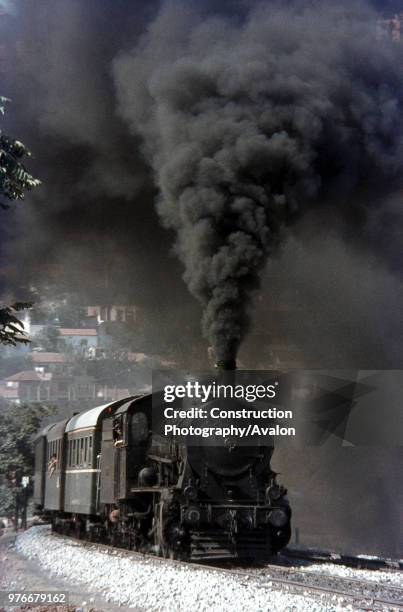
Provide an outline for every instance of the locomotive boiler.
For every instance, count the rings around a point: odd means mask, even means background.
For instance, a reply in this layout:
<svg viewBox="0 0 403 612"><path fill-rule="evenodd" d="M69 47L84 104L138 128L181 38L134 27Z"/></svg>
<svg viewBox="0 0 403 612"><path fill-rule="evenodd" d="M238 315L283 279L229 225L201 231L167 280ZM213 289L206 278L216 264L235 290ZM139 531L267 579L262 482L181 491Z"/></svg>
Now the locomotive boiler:
<svg viewBox="0 0 403 612"><path fill-rule="evenodd" d="M97 407L45 428L36 437L34 501L42 515L51 521L55 531L80 537L173 558L196 560L216 558L265 558L283 548L289 542L291 512L284 487L278 484L270 464L273 448L268 446L238 446L234 440L223 440L221 444L192 446L159 434L152 427L152 394L129 398Z"/></svg>

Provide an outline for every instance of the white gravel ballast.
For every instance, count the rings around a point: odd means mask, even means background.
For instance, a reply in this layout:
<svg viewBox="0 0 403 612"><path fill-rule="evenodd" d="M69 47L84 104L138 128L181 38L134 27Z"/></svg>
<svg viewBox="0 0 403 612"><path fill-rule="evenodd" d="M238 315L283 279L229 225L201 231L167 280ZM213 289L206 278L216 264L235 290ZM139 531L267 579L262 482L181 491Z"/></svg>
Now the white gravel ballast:
<svg viewBox="0 0 403 612"><path fill-rule="evenodd" d="M238 576L220 572L146 558L126 556L117 550L111 553L93 546L84 546L71 540L52 536L48 526L36 526L17 536L16 549L20 554L36 562L51 575L67 585L85 585L87 590L103 597L106 602L115 602L126 608L134 608L138 610L169 612L182 611L239 612L278 611L300 612L355 610L352 606L336 598L313 597L310 593L292 594L285 590L272 589L269 580L263 584L259 578Z"/></svg>

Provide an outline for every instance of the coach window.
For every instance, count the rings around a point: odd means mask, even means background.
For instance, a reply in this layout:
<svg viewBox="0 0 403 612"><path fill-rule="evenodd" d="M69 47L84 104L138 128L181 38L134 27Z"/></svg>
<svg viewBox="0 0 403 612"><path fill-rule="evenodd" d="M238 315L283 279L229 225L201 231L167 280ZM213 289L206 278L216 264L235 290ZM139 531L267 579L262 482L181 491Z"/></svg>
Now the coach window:
<svg viewBox="0 0 403 612"><path fill-rule="evenodd" d="M123 415L119 415L114 418L113 425L113 436L114 446L121 446L125 444L125 423L123 419Z"/></svg>
<svg viewBox="0 0 403 612"><path fill-rule="evenodd" d="M92 467L92 449L93 439L91 435L89 438L88 456L88 462L90 467Z"/></svg>
<svg viewBox="0 0 403 612"><path fill-rule="evenodd" d="M84 439L84 466L87 466L88 454L88 439L87 435Z"/></svg>

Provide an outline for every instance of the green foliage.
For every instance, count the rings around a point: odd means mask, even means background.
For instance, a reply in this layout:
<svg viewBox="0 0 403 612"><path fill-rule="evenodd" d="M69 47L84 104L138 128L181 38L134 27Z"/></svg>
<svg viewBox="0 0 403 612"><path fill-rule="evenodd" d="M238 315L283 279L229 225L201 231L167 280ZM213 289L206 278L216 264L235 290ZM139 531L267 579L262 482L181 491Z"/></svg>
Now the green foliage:
<svg viewBox="0 0 403 612"><path fill-rule="evenodd" d="M6 135L0 129L0 195L10 201L20 200L24 199L25 191L40 185L40 181L32 176L26 169L21 160L26 156L32 155L23 143L11 137ZM14 314L33 305L31 304L17 302L11 306L7 306L0 308L0 344L16 346L17 344L29 342L24 331L24 327L22 323ZM0 96L0 114L4 116L6 104L11 100L7 98ZM10 207L4 201L0 201L0 207L5 209Z"/></svg>
<svg viewBox="0 0 403 612"><path fill-rule="evenodd" d="M24 325L14 314L18 312L32 307L32 303L28 302L17 302L10 306L4 306L0 308L0 344L16 346L18 344L27 344L30 342L24 330Z"/></svg>
<svg viewBox="0 0 403 612"><path fill-rule="evenodd" d="M1 477L0 496L0 515L10 515L13 511L13 506L16 488L18 490L18 479L23 475L32 476L34 471L34 437L39 429L44 418L55 413L55 407L38 404L29 404L20 406L10 406L0 412L0 473Z"/></svg>
<svg viewBox="0 0 403 612"><path fill-rule="evenodd" d="M24 199L26 190L29 190L41 184L39 180L33 177L26 169L21 160L26 156L30 157L31 153L22 142L6 135L0 129L0 193L6 198L11 201ZM4 115L6 103L10 100L0 96L0 113ZM4 202L0 202L1 208L9 208Z"/></svg>
<svg viewBox="0 0 403 612"><path fill-rule="evenodd" d="M41 333L36 336L35 341L35 345L42 348L46 351L57 352L58 350L60 335L59 329L55 327L45 327Z"/></svg>

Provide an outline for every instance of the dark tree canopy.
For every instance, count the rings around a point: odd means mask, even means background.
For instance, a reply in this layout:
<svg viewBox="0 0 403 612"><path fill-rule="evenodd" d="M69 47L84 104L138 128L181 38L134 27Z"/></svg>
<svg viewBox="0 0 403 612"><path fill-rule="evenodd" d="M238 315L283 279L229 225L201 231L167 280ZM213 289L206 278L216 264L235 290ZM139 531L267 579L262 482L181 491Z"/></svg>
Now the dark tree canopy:
<svg viewBox="0 0 403 612"><path fill-rule="evenodd" d="M30 157L30 153L23 143L5 134L0 129L0 207L4 209L10 208L6 201L23 200L26 191L40 185L40 181L32 176L26 169L22 162L24 156ZM15 346L19 343L28 343L29 341L24 331L24 324L17 318L16 313L33 305L31 303L23 302L17 302L13 305L0 307L0 344ZM10 102L7 98L0 96L0 114L4 115L6 102Z"/></svg>
<svg viewBox="0 0 403 612"><path fill-rule="evenodd" d="M15 491L20 485L21 476L32 476L34 468L34 436L38 430L44 417L54 414L55 408L38 404L18 406L10 406L0 412L0 515L11 515L15 498Z"/></svg>

